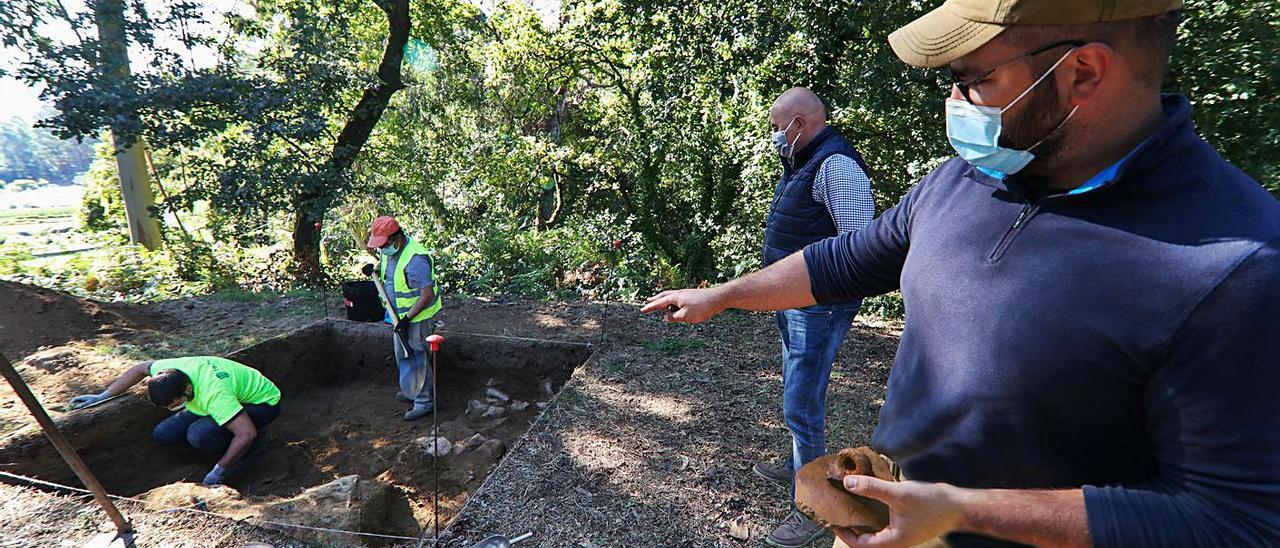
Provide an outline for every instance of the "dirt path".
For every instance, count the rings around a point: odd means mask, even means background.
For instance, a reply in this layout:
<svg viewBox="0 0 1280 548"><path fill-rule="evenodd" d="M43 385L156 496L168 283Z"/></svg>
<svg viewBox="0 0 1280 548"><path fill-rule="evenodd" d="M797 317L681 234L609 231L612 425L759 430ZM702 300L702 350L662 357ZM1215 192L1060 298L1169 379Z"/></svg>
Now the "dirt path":
<svg viewBox="0 0 1280 548"><path fill-rule="evenodd" d="M529 433L517 444L458 516L450 546L466 546L490 533L536 533L527 546L754 546L787 511L787 493L752 476L748 467L758 460L779 458L790 444L780 413L780 353L772 315L729 313L701 326L668 325L636 313L636 306L619 304L452 299L442 317L448 330L600 343L595 359L579 370ZM49 348L21 355L20 370L49 406L100 385L141 354L219 353L308 323L324 315L323 303L286 299L238 301L205 297L119 312L124 320L102 335L97 327L53 336ZM840 352L829 392L828 436L832 448L867 443L876 418L899 332L896 324L859 321ZM363 426L388 411L373 406L348 410L348 416L316 437L364 435ZM0 435L29 421L6 387L0 391ZM68 512L57 502L0 484L0 495L32 499L27 512ZM86 538L83 520L41 533L40 540ZM0 511L1 522L17 524L24 513L22 502L8 502ZM342 466L343 454L320 455L317 473ZM730 524L751 534L746 544L730 535ZM394 387L350 386L373 395ZM73 513L94 516L92 506L79 503ZM337 316L337 300L328 303ZM396 432L369 432L392 437ZM207 544L175 542L174 546Z"/></svg>

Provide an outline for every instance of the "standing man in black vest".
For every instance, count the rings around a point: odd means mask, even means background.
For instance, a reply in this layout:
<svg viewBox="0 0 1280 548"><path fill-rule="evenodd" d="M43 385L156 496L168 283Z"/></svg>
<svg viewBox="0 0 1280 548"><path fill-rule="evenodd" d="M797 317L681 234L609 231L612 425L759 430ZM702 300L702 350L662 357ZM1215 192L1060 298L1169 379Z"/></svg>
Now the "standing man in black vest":
<svg viewBox="0 0 1280 548"><path fill-rule="evenodd" d="M783 169L768 216L764 246L764 267L774 263L812 243L843 233L856 231L868 225L875 213L866 164L853 146L826 123L826 110L820 98L807 88L797 87L780 94L769 114L774 147L781 157ZM835 355L847 333L862 301L853 301L776 312L783 349L783 415L793 437L789 456L780 463L757 463L752 470L762 478L790 488L795 472L804 464L825 454L825 405L826 391ZM824 529L793 508L791 513L766 539L770 545L786 548L804 546L822 534Z"/></svg>

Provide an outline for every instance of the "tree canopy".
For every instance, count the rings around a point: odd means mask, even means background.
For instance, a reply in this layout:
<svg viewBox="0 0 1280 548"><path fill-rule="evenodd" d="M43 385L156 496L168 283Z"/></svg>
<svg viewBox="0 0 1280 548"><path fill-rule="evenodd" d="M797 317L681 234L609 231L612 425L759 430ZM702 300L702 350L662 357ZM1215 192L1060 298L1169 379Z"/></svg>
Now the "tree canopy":
<svg viewBox="0 0 1280 548"><path fill-rule="evenodd" d="M45 95L60 111L41 123L65 137L95 136L123 111L139 112L137 127L125 128L153 147L158 175L174 187L160 209L204 216L205 247L282 244L323 249L329 270L344 268L364 251L329 229L357 204L371 204L400 220L438 253L442 276L454 289L627 296L656 285L723 280L757 267L764 216L780 166L768 143L767 109L778 93L797 84L810 87L824 99L836 126L859 148L870 166L878 208L891 207L916 180L951 154L943 134L942 100L950 83L943 72L905 67L889 50L886 35L934 6L919 3L858 0L765 2L686 0L565 0L551 17L518 0L502 0L483 8L456 0L414 0L403 4L406 33L397 31L398 4L389 0L271 0L204 22L198 0L129 1L127 30L140 53L133 80L125 87L100 86L93 67L96 35L88 14L64 14L56 1L25 0L0 6L0 38L27 54L16 75L47 87ZM1271 98L1280 75L1280 8L1272 1L1189 2L1166 88L1190 96L1200 131L1222 154L1274 193L1280 193L1280 110ZM54 20L69 20L82 33L74 43L59 43L30 30ZM197 68L187 53L201 47L216 51L217 63ZM343 139L357 132L358 147Z"/></svg>

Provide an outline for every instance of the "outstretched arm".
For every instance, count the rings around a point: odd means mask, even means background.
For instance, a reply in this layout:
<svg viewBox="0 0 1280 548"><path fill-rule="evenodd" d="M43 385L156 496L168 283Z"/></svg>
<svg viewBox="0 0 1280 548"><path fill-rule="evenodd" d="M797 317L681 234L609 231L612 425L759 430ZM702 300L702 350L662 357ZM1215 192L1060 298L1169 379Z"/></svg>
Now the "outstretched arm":
<svg viewBox="0 0 1280 548"><path fill-rule="evenodd" d="M72 398L71 405L74 410L91 405L122 393L140 382L149 375L149 371L152 361L143 361L135 364L109 385L107 389L98 394L81 395Z"/></svg>
<svg viewBox="0 0 1280 548"><path fill-rule="evenodd" d="M699 323L729 308L763 311L768 310L781 310L812 305L815 301L810 291L808 270L802 253L796 253L764 269L712 288L700 289L668 290L649 298L641 312L665 311L667 321Z"/></svg>
<svg viewBox="0 0 1280 548"><path fill-rule="evenodd" d="M762 311L791 309L808 306L820 302L841 302L896 290L909 245L908 230L911 207L920 186L916 186L902 201L864 229L845 233L815 243L760 271L712 288L665 291L648 299L641 312L665 311L667 321L699 323L728 308Z"/></svg>
<svg viewBox="0 0 1280 548"><path fill-rule="evenodd" d="M109 397L122 393L143 380L149 375L149 371L152 361L144 361L137 363L129 369L113 382L109 386L104 393Z"/></svg>

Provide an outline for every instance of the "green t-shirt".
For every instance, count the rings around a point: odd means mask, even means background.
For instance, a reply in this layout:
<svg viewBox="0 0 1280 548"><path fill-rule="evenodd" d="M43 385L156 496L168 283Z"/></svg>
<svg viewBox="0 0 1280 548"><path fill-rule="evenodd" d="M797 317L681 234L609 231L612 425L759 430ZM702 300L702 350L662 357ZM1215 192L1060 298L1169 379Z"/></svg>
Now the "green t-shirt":
<svg viewBox="0 0 1280 548"><path fill-rule="evenodd" d="M232 419L243 409L242 404L277 404L282 396L279 389L268 379L257 370L224 358L208 356L197 356L157 360L152 363L149 373L153 376L163 370L174 369L183 373L191 380L194 396L185 405L187 410L200 416L211 416L217 424L224 425Z"/></svg>

